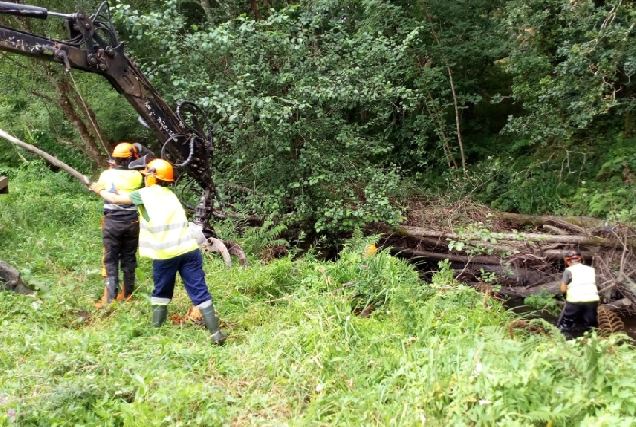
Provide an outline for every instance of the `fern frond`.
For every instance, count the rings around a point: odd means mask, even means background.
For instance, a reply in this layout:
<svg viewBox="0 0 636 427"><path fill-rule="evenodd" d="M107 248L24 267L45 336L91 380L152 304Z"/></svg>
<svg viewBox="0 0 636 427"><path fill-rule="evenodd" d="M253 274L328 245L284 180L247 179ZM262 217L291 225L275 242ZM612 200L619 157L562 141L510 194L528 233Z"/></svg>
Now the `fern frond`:
<svg viewBox="0 0 636 427"><path fill-rule="evenodd" d="M607 337L613 334L624 331L624 324L622 320L619 315L603 306L598 307L598 331L599 335Z"/></svg>

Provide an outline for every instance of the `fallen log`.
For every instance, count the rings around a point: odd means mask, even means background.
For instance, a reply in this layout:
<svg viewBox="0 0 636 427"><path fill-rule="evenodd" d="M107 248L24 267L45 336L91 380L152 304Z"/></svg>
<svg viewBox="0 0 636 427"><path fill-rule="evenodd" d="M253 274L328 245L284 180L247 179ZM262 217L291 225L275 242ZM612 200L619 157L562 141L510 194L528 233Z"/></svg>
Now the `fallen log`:
<svg viewBox="0 0 636 427"><path fill-rule="evenodd" d="M598 246L616 248L622 245L620 241L613 239L604 238L593 236L569 235L555 235L536 233L508 233L491 233L492 238L498 241L515 242L558 243L568 245L579 245ZM480 236L462 235L455 233L410 226L398 226L394 231L394 235L401 236L435 238L443 238L455 240L465 240L478 242L482 240ZM636 239L628 239L626 242L630 248L636 247Z"/></svg>
<svg viewBox="0 0 636 427"><path fill-rule="evenodd" d="M627 309L631 309L633 308L633 304L629 298L623 298L619 300L617 300L607 304L603 304L602 307L605 307L610 310L614 311L618 311Z"/></svg>
<svg viewBox="0 0 636 427"><path fill-rule="evenodd" d="M412 257L417 257L439 261L448 259L452 262L461 262L467 264L471 263L500 265L509 260L520 261L531 261L543 259L548 260L561 260L565 257L566 250L552 250L541 251L537 254L525 254L521 253L515 254L505 257L494 255L482 255L478 256L460 255L427 251L416 250L407 248L391 247L390 253L396 255L400 254ZM582 254L583 259L593 259L595 252L588 251L583 251Z"/></svg>
<svg viewBox="0 0 636 427"><path fill-rule="evenodd" d="M446 253L441 253L400 248L391 248L390 252L395 255L402 254L411 257L419 257L438 261L447 259L452 262L466 263L487 264L499 265L501 262L501 258L497 256L476 256L454 255Z"/></svg>
<svg viewBox="0 0 636 427"><path fill-rule="evenodd" d="M548 231L550 231L558 235L567 235L569 234L567 230L562 229L558 227L546 224L542 226L542 228Z"/></svg>
<svg viewBox="0 0 636 427"><path fill-rule="evenodd" d="M596 218L584 216L537 216L514 213L502 212L492 213L492 216L510 221L521 226L531 225L538 228L544 225L553 225L577 233L583 233L586 228L595 228L602 225L602 221Z"/></svg>
<svg viewBox="0 0 636 427"><path fill-rule="evenodd" d="M466 282L471 276L483 282L484 277L491 273L496 275L497 285L513 287L530 288L558 280L561 276L528 268L521 268L513 266L500 266L485 264L476 264L460 268L453 267L455 271L455 276L461 281Z"/></svg>
<svg viewBox="0 0 636 427"><path fill-rule="evenodd" d="M4 261L0 260L0 291L6 290L16 292L22 294L28 295L33 293L33 291L25 285L20 276L20 272L16 269Z"/></svg>
<svg viewBox="0 0 636 427"><path fill-rule="evenodd" d="M479 284L479 289L489 289L491 292L510 297L524 298L529 296L542 294L549 295L556 295L560 294L560 281L551 281L551 282L530 286L519 286L515 287L505 286L496 286L485 284L481 282Z"/></svg>

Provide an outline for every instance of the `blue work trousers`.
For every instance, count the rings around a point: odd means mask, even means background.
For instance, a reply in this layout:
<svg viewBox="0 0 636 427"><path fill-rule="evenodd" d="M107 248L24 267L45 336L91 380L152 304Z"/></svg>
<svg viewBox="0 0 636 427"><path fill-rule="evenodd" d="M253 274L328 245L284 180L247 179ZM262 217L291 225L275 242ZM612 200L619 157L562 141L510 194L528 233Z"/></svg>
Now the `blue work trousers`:
<svg viewBox="0 0 636 427"><path fill-rule="evenodd" d="M212 297L208 289L205 279L205 274L203 270L203 262L200 250L198 249L173 258L160 260L153 260L153 277L154 287L152 296L155 301L164 300L166 304L172 299L176 280L176 274L178 271L184 283L186 291L191 300L195 306L207 301L211 301Z"/></svg>

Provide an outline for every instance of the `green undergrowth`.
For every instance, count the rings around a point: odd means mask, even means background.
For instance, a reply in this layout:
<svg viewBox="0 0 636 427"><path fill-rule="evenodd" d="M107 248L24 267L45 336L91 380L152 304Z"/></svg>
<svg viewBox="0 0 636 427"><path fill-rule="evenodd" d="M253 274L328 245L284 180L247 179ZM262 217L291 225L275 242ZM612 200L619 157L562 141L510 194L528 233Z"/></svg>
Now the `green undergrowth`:
<svg viewBox="0 0 636 427"><path fill-rule="evenodd" d="M448 271L442 266L431 283L422 283L412 266L381 251L365 257L366 238L351 239L336 262L323 262L309 254L293 260L288 256L265 263L251 256L249 266L226 269L218 257L205 257L206 277L224 328L231 336L224 347L211 346L206 330L198 326L168 324L158 330L150 327L151 264L144 260L138 269L139 285L133 303L116 303L106 310L96 310L92 304L103 290L99 269L101 253L99 201L66 178L41 170L24 169L14 174L10 195L0 196L0 258L15 265L38 290L34 297L0 292L0 424L26 426L242 426L246 425L403 426L546 426L627 426L636 423L634 398L636 367L635 352L618 338L600 339L595 334L568 343L549 324L541 324L546 333L532 336L519 329L512 340L507 331L513 317L498 301L446 280ZM179 284L169 313L185 314L190 305L183 287ZM354 314L367 307L374 308L367 317Z"/></svg>

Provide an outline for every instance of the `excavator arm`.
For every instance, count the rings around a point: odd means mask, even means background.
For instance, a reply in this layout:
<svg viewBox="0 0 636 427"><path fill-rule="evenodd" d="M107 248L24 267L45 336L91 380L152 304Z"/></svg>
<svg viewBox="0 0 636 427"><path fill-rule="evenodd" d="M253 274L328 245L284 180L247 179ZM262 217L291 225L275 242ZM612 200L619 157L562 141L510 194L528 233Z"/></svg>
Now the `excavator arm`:
<svg viewBox="0 0 636 427"><path fill-rule="evenodd" d="M202 193L199 203L194 209L195 213L194 222L204 235L198 239L202 247L223 253L226 264L229 259L228 252L238 256L242 265L246 259L242 249L235 243L218 241L210 222L217 193L211 174L210 161L214 147L211 126L202 109L190 101L184 101L178 104L176 111L171 109L144 75L125 53L123 42L119 41L110 16L107 2L102 3L95 14L89 15L82 13L64 14L51 11L41 7L5 2L0 2L0 14L30 18L43 19L52 16L64 19L69 35L69 40L58 40L0 25L0 50L64 64L67 71L73 69L99 74L106 78L117 91L124 96L143 121L155 134L162 144L161 157L170 159L177 168L181 168L190 179L196 182Z"/></svg>

